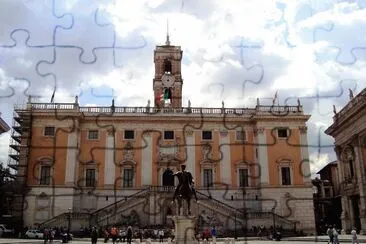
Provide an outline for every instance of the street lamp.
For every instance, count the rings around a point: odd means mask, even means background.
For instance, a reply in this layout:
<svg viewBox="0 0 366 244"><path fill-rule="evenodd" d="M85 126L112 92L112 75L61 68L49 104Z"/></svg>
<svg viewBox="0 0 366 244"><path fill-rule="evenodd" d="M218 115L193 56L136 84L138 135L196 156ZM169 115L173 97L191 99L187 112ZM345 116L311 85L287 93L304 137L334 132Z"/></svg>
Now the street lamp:
<svg viewBox="0 0 366 244"><path fill-rule="evenodd" d="M316 232L318 235L318 216L317 211L318 213L317 204L318 194L318 190L317 186L313 186L312 188L313 192L313 196L315 197L314 202L314 212L315 222Z"/></svg>
<svg viewBox="0 0 366 244"><path fill-rule="evenodd" d="M68 211L68 234L69 236L71 225L71 210L73 209L69 208L68 209L69 213Z"/></svg>

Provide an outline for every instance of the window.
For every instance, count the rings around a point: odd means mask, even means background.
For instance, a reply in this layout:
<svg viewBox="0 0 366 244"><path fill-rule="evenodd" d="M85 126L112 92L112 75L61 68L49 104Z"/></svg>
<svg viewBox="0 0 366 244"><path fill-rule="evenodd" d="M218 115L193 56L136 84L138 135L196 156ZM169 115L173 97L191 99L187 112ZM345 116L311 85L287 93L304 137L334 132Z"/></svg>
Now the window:
<svg viewBox="0 0 366 244"><path fill-rule="evenodd" d="M164 61L164 71L168 73L171 73L172 71L172 65L170 61L166 59Z"/></svg>
<svg viewBox="0 0 366 244"><path fill-rule="evenodd" d="M87 169L86 172L86 187L95 187L96 185L96 170L94 169Z"/></svg>
<svg viewBox="0 0 366 244"><path fill-rule="evenodd" d="M278 137L281 138L287 138L288 136L288 130L286 128L282 128L277 130L278 134Z"/></svg>
<svg viewBox="0 0 366 244"><path fill-rule="evenodd" d="M242 187L248 187L249 185L248 169L239 169L239 186Z"/></svg>
<svg viewBox="0 0 366 244"><path fill-rule="evenodd" d="M174 131L164 131L164 140L174 140Z"/></svg>
<svg viewBox="0 0 366 244"><path fill-rule="evenodd" d="M245 131L236 131L236 140L239 141L245 141L246 139L246 135Z"/></svg>
<svg viewBox="0 0 366 244"><path fill-rule="evenodd" d="M290 167L281 167L282 184L283 185L291 185L291 178Z"/></svg>
<svg viewBox="0 0 366 244"><path fill-rule="evenodd" d="M134 139L134 131L132 130L125 130L124 133L124 139L128 139L129 140Z"/></svg>
<svg viewBox="0 0 366 244"><path fill-rule="evenodd" d="M202 139L205 140L212 140L212 131L202 131Z"/></svg>
<svg viewBox="0 0 366 244"><path fill-rule="evenodd" d="M45 136L49 136L51 137L55 136L55 127L53 127L47 126L46 128L45 126L44 134Z"/></svg>
<svg viewBox="0 0 366 244"><path fill-rule="evenodd" d="M88 134L88 139L91 140L96 140L100 137L99 136L98 130L90 130Z"/></svg>
<svg viewBox="0 0 366 244"><path fill-rule="evenodd" d="M204 187L208 187L212 186L213 182L213 178L212 169L204 169L203 174L204 179L203 177L204 182L203 180L203 185Z"/></svg>
<svg viewBox="0 0 366 244"><path fill-rule="evenodd" d="M49 185L50 183L50 182L51 174L50 176L51 170L51 166L41 166L40 184L41 185Z"/></svg>
<svg viewBox="0 0 366 244"><path fill-rule="evenodd" d="M123 187L132 187L133 185L133 169L124 169L123 182Z"/></svg>

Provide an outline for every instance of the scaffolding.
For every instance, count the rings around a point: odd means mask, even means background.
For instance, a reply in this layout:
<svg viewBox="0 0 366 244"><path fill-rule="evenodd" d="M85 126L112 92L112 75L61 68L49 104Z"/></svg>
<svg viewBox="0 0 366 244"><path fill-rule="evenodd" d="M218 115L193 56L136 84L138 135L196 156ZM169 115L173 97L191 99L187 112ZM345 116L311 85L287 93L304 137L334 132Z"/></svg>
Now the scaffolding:
<svg viewBox="0 0 366 244"><path fill-rule="evenodd" d="M22 229L23 225L23 212L26 207L25 204L25 197L27 193L26 186L27 186L28 164L28 160L30 149L31 143L32 115L32 109L14 107L13 117L12 128L9 146L9 152L8 165L12 172L15 176L15 181L13 191L13 195L11 213L13 219L12 222L18 224L14 225Z"/></svg>

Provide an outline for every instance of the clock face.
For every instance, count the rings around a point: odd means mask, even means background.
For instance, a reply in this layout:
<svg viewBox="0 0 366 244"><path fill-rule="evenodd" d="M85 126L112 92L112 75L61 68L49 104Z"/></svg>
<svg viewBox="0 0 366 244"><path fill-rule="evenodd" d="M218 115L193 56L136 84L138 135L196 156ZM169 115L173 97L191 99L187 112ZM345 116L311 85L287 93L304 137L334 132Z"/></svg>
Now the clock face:
<svg viewBox="0 0 366 244"><path fill-rule="evenodd" d="M172 87L174 83L175 77L173 75L165 74L162 77L162 82L165 87Z"/></svg>

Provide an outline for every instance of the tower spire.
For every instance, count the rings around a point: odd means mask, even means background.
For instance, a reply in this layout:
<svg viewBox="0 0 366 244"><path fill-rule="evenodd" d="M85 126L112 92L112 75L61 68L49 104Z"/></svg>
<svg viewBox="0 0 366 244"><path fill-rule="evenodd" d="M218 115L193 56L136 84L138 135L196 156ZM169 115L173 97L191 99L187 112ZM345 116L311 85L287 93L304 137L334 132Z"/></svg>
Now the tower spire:
<svg viewBox="0 0 366 244"><path fill-rule="evenodd" d="M167 30L166 43L164 43L168 46L170 46L169 33L169 23L167 18Z"/></svg>

